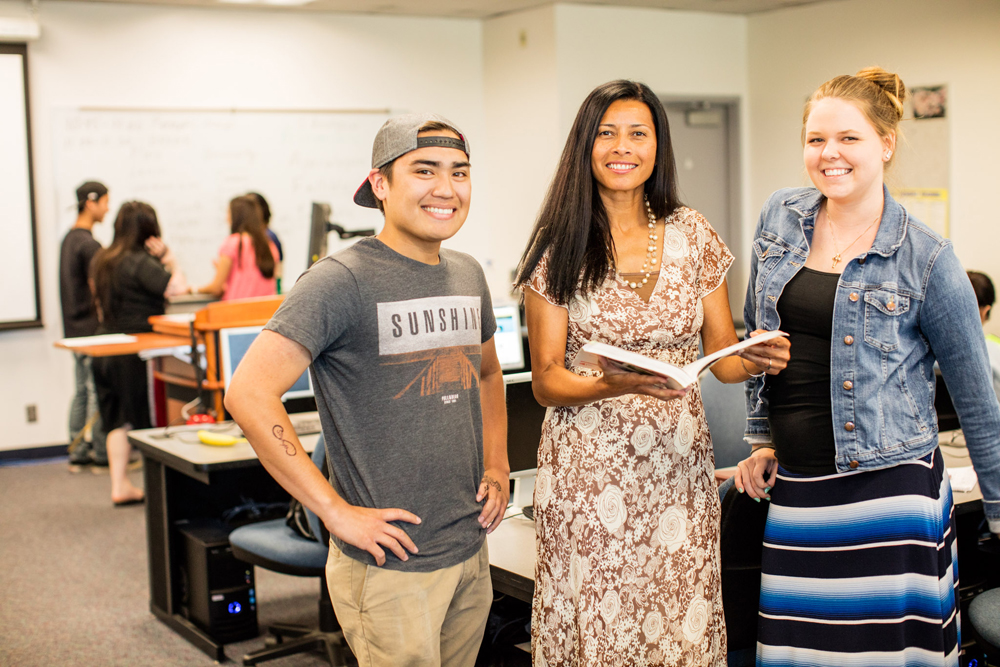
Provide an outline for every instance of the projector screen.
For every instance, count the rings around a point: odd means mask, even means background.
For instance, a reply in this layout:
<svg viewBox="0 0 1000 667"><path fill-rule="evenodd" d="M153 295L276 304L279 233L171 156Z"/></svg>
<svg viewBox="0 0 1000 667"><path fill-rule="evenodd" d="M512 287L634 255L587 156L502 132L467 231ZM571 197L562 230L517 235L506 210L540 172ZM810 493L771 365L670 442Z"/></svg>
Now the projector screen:
<svg viewBox="0 0 1000 667"><path fill-rule="evenodd" d="M27 47L20 44L0 44L0 202L4 202L3 242L5 246L4 260L0 265L0 330L42 326L40 305L38 267L30 145L27 80Z"/></svg>

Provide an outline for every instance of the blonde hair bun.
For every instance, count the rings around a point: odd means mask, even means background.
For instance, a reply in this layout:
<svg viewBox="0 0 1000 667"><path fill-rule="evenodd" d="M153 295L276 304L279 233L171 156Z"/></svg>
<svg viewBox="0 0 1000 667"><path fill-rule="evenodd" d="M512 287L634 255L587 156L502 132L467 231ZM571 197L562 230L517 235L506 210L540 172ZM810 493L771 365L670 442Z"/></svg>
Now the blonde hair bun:
<svg viewBox="0 0 1000 667"><path fill-rule="evenodd" d="M879 67L870 67L861 70L855 75L840 75L829 80L814 91L804 107L802 126L802 141L805 142L805 128L813 106L818 101L825 98L835 98L849 101L857 106L872 125L880 137L885 138L899 133L899 124L903 117L903 102L906 98L906 88L900 77Z"/></svg>
<svg viewBox="0 0 1000 667"><path fill-rule="evenodd" d="M903 104L906 98L906 88L899 75L887 71L880 67L875 66L862 69L855 76L873 83L881 89L897 112L899 119L903 118L904 109Z"/></svg>

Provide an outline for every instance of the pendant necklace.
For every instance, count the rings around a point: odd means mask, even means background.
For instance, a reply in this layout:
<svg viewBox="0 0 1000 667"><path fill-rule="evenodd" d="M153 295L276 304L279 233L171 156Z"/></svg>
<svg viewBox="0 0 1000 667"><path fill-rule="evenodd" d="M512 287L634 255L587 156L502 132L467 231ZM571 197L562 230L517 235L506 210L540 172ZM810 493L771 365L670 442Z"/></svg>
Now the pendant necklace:
<svg viewBox="0 0 1000 667"><path fill-rule="evenodd" d="M881 209L879 213L875 218L851 243L840 250L833 256L831 268L835 270L837 266L842 260L842 254L855 245L881 218L882 213ZM834 245L836 251L839 244L836 233L834 222L829 212L829 207L825 208L826 218L833 237Z"/></svg>

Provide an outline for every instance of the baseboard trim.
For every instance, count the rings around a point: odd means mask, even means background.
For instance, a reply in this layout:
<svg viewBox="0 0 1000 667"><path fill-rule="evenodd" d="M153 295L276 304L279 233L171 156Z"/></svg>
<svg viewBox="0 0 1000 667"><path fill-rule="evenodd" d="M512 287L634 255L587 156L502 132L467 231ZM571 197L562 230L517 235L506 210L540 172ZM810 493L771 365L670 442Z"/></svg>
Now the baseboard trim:
<svg viewBox="0 0 1000 667"><path fill-rule="evenodd" d="M52 445L18 449L0 450L0 461L15 460L27 460L53 458L68 456L68 445L64 444Z"/></svg>

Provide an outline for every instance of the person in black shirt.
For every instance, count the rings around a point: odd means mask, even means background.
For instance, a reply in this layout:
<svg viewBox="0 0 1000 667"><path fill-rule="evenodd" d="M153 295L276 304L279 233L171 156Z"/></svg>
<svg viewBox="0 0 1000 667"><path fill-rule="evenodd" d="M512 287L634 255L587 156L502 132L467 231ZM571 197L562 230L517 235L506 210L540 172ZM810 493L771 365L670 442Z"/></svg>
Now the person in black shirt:
<svg viewBox="0 0 1000 667"><path fill-rule="evenodd" d="M91 260L102 247L94 238L91 231L94 225L103 221L109 207L108 189L101 183L89 180L77 188L78 214L75 224L63 239L60 256L60 294L65 338L91 336L97 332L98 322L88 281ZM70 470L78 471L80 465L107 465L105 434L98 412L90 357L74 352L75 364L75 392L69 409ZM89 441L84 438L87 420L92 418Z"/></svg>
<svg viewBox="0 0 1000 667"><path fill-rule="evenodd" d="M152 331L149 316L164 314L166 296L187 292L187 286L173 254L162 241L155 211L148 204L132 201L122 205L115 222L115 236L111 245L97 254L92 262L90 277L100 324L99 333L136 333ZM143 491L132 484L127 475L127 466L131 451L126 434L129 429L149 428L151 424L148 397L146 363L133 354L98 358L92 364L101 417L107 430L107 447L112 487L112 501L117 506L139 503L144 500Z"/></svg>

